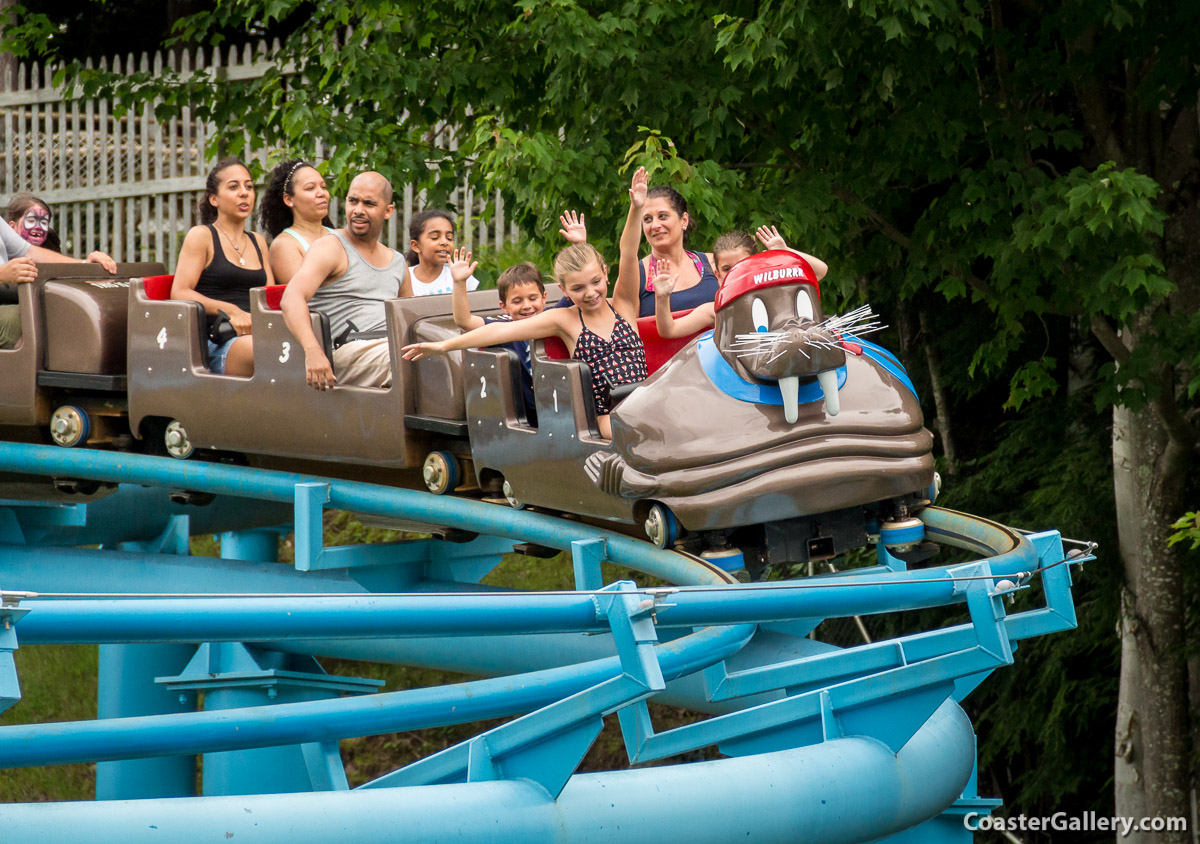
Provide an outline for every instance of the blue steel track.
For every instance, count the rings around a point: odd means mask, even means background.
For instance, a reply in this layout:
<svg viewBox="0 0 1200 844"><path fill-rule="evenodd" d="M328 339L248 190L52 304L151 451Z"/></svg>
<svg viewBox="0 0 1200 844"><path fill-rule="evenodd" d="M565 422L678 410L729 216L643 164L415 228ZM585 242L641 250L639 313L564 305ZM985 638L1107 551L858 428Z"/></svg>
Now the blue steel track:
<svg viewBox="0 0 1200 844"><path fill-rule="evenodd" d="M919 513L928 539L969 552L971 562L912 570L879 545L878 565L796 581L745 584L705 561L572 520L384 486L210 463L0 443L0 470L17 477L89 479L116 485L110 494L90 499L0 499L0 711L21 704L13 651L19 646L68 643L101 645L99 718L94 721L0 726L0 769L97 762L97 801L59 804L0 804L0 828L11 841L410 841L963 842L972 840L961 819L998 805L975 794L975 732L958 703L996 669L1012 664L1018 641L1075 627L1070 565L1091 557L1067 555L1056 531L1028 534L931 505ZM504 725L351 789L337 747L341 739L508 717ZM967 623L840 649L808 637L827 619L955 606L965 609ZM496 589L478 583L518 541L569 551L577 589L552 594ZM455 538L332 548L322 546L324 508L456 530ZM382 692L371 681L327 675L314 658L324 656L435 667L480 676L478 681ZM714 745L726 758L599 773L575 772L608 716L616 713L631 763L688 758ZM657 733L648 701L685 706L710 717ZM667 586L601 582L601 562L625 565ZM186 539L201 532L222 534L222 558L189 558ZM295 565L275 562L275 543L281 530L295 531ZM215 495L204 507L171 501L182 490ZM1011 613L1007 601L1027 589L1038 606Z"/></svg>

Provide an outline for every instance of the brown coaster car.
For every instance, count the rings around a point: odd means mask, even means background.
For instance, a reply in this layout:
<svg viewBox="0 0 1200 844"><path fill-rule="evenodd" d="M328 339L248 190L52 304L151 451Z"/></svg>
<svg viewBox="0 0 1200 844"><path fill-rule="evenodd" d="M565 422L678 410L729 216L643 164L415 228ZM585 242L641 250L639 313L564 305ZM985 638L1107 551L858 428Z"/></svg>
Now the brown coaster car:
<svg viewBox="0 0 1200 844"><path fill-rule="evenodd" d="M303 352L286 326L279 305L284 287L257 288L250 293L255 372L250 378L214 374L207 368L204 314L199 303L169 299L170 276L135 283L129 297L129 396L131 428L148 435L161 429L168 453L184 459L200 448L263 456L262 464L302 468L310 460L327 465L307 467L320 473L420 486L420 470L431 450L444 448L469 464L459 355L411 364L397 353L407 338L437 339L457 331L450 316L449 296L395 299L385 303L393 380L387 389L342 386L320 393L306 384ZM327 319L314 311L313 328L332 358ZM471 294L473 308L493 304L494 292Z"/></svg>
<svg viewBox="0 0 1200 844"><path fill-rule="evenodd" d="M126 364L126 319L131 279L164 271L160 263L119 264L115 276L94 264L41 264L35 282L17 285L23 336L15 349L0 351L0 426L5 426L5 438L43 440L47 436L58 445L109 444L124 448L131 442L125 418Z"/></svg>

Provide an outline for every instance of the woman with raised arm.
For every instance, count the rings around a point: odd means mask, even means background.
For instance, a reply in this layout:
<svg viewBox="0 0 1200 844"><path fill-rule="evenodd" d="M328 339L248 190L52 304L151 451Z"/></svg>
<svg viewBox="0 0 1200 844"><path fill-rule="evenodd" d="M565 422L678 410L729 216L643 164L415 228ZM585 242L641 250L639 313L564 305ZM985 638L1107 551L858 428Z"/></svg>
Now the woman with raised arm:
<svg viewBox="0 0 1200 844"><path fill-rule="evenodd" d="M651 316L655 313L654 280L660 269L660 262L667 260L677 273L676 285L670 299L671 310L687 310L714 299L719 285L712 268L712 255L686 249L690 232L694 226L689 214L686 200L672 187L661 185L647 190L638 211L642 231L651 247L651 253L639 262L639 316Z"/></svg>
<svg viewBox="0 0 1200 844"><path fill-rule="evenodd" d="M272 241L269 256L270 265L276 284L287 284L298 269L311 244L333 231L333 225L328 215L330 195L323 177L313 164L301 159L293 159L281 163L274 168L260 205L259 217L262 228Z"/></svg>
<svg viewBox="0 0 1200 844"><path fill-rule="evenodd" d="M271 269L265 258L267 245L263 235L245 228L254 208L255 186L247 169L239 160L230 158L218 162L206 179L205 194L196 207L201 224L189 230L179 255L171 293L171 298L198 301L204 306L208 319L209 368L213 373L249 377L254 371L249 295L250 288L275 284ZM223 315L232 326L234 337L226 338L219 330Z"/></svg>

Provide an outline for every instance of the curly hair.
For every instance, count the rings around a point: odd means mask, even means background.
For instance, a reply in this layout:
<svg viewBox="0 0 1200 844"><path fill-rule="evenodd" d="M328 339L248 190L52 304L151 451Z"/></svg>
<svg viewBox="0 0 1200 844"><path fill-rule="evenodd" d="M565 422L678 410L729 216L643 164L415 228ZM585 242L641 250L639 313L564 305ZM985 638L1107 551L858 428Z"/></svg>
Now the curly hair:
<svg viewBox="0 0 1200 844"><path fill-rule="evenodd" d="M280 163L273 169L268 184L263 193L259 209L259 218L261 227L271 238L275 238L285 229L294 224L294 211L284 201L284 196L294 196L294 182L296 173L304 167L317 169L315 165L303 159L292 159ZM327 214L321 222L325 227L334 227Z"/></svg>
<svg viewBox="0 0 1200 844"><path fill-rule="evenodd" d="M233 166L239 166L248 171L245 164L239 159L234 157L220 159L206 177L205 188L205 195L196 203L196 210L200 223L204 225L214 223L218 216L217 210L209 201L209 197L217 195L220 185L220 176L223 171Z"/></svg>

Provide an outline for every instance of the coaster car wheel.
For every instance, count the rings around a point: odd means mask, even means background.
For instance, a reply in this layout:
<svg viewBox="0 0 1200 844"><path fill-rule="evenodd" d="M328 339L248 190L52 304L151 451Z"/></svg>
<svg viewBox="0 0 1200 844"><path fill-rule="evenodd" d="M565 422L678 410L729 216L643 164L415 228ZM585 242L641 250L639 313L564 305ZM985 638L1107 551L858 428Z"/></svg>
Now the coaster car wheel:
<svg viewBox="0 0 1200 844"><path fill-rule="evenodd" d="M164 435L164 441L167 452L170 456L179 459L186 459L194 453L194 447L186 431L181 423L177 420L171 420L166 427Z"/></svg>
<svg viewBox="0 0 1200 844"><path fill-rule="evenodd" d="M77 406L69 405L64 405L55 410L51 418L49 427L52 440L59 446L70 448L86 443L91 431L91 422L86 412Z"/></svg>
<svg viewBox="0 0 1200 844"><path fill-rule="evenodd" d="M679 524L670 509L661 503L655 503L649 509L644 525L645 532L650 541L658 548L670 548L679 537Z"/></svg>
<svg viewBox="0 0 1200 844"><path fill-rule="evenodd" d="M424 481L428 490L434 494L441 495L451 492L458 487L461 475L457 459L449 451L433 451L425 459L422 471Z"/></svg>

